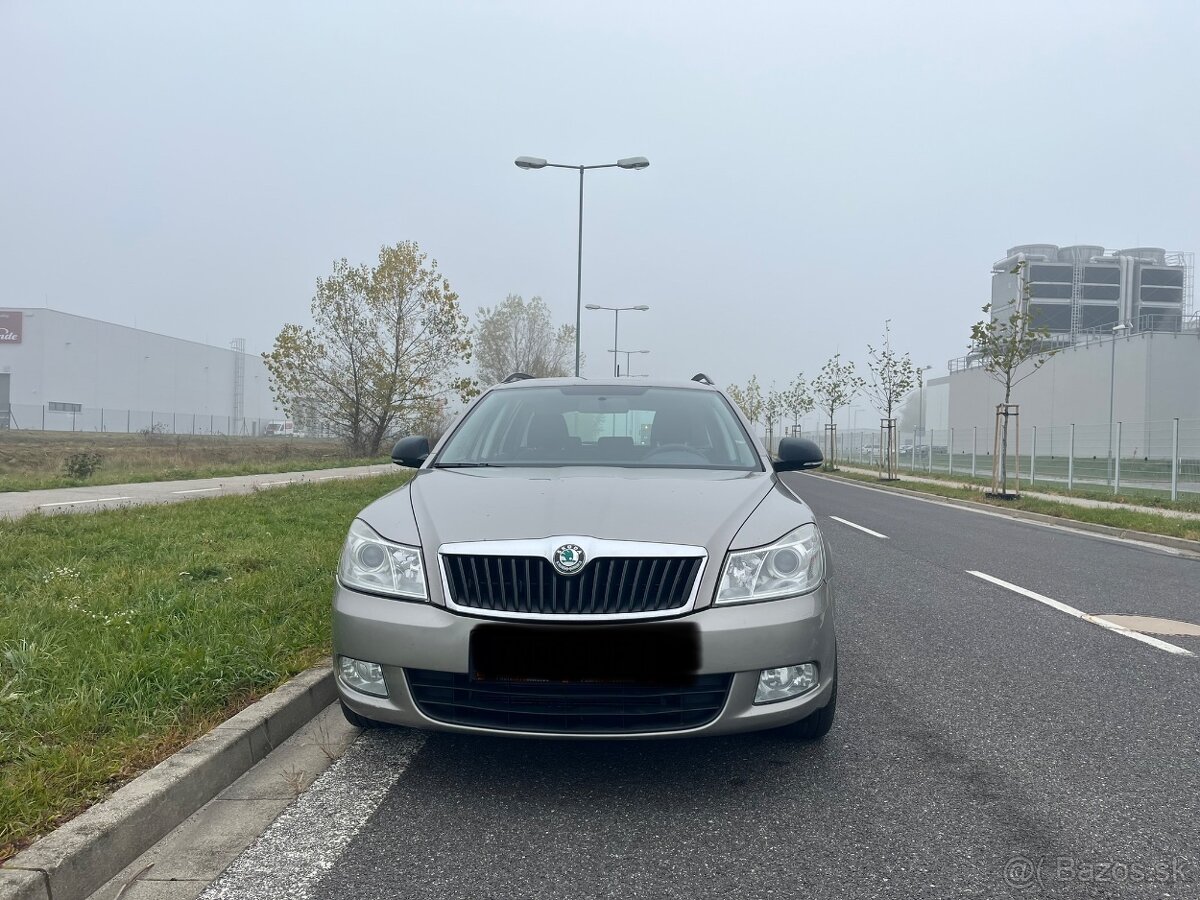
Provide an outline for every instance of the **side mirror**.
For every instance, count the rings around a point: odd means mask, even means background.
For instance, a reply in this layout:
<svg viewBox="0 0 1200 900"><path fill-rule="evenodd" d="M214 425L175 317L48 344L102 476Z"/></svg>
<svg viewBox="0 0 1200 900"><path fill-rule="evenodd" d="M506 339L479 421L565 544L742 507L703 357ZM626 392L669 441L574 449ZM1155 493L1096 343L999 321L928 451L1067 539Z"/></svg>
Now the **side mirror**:
<svg viewBox="0 0 1200 900"><path fill-rule="evenodd" d="M406 467L419 468L430 453L430 448L428 438L424 436L408 436L400 440L394 445L391 456L393 463Z"/></svg>
<svg viewBox="0 0 1200 900"><path fill-rule="evenodd" d="M778 450L778 458L774 463L775 470L781 472L817 468L825 461L820 447L814 442L805 438L786 437L781 439Z"/></svg>

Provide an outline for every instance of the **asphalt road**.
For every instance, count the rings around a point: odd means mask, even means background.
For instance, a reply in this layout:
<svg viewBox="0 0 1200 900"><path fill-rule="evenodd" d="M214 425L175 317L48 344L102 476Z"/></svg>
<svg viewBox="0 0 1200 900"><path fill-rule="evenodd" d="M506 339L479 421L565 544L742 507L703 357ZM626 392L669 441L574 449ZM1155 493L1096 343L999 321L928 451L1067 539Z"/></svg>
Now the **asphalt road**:
<svg viewBox="0 0 1200 900"><path fill-rule="evenodd" d="M1074 896L1200 897L1200 637L1161 637L1190 656L1141 642L981 577L975 571L1090 614L1143 614L1200 623L1200 561L1166 551L964 510L798 474L792 482L813 507L835 558L841 668L837 725L821 745L798 743L768 733L707 740L619 743L528 742L395 731L367 733L203 896L228 900L264 896L357 900L376 898L631 898L984 897Z"/></svg>

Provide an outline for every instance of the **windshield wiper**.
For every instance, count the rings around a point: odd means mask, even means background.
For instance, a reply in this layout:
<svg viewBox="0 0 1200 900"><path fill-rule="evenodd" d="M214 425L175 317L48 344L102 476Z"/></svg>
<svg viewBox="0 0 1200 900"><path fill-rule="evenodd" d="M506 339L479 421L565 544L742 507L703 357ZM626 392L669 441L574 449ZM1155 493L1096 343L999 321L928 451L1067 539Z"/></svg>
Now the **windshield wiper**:
<svg viewBox="0 0 1200 900"><path fill-rule="evenodd" d="M485 462L461 462L457 463L435 463L431 468L465 468L488 467L506 467L502 465Z"/></svg>

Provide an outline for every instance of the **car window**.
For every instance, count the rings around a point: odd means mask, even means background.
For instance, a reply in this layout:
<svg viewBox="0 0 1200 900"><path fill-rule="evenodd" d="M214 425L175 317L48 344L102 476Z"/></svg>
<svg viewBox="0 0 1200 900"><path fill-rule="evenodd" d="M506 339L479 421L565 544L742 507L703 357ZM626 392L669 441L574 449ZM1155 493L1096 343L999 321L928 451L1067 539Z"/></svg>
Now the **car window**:
<svg viewBox="0 0 1200 900"><path fill-rule="evenodd" d="M434 465L597 465L636 467L707 468L753 470L762 468L753 446L727 401L717 392L658 387L567 386L563 387L531 387L494 391L482 398L450 437Z"/></svg>

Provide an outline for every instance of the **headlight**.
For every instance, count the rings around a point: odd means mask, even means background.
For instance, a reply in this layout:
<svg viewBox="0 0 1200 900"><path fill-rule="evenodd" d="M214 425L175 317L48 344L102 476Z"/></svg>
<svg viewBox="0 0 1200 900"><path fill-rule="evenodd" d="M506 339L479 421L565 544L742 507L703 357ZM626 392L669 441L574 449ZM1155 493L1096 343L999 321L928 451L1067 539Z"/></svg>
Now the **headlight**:
<svg viewBox="0 0 1200 900"><path fill-rule="evenodd" d="M753 550L732 552L727 556L717 597L717 603L738 603L783 598L805 593L818 587L824 575L824 557L820 534L814 524L805 524L771 545Z"/></svg>
<svg viewBox="0 0 1200 900"><path fill-rule="evenodd" d="M428 598L421 556L419 549L392 543L383 539L362 521L356 519L351 526L341 557L338 574L341 582L347 587L414 600L424 600Z"/></svg>

